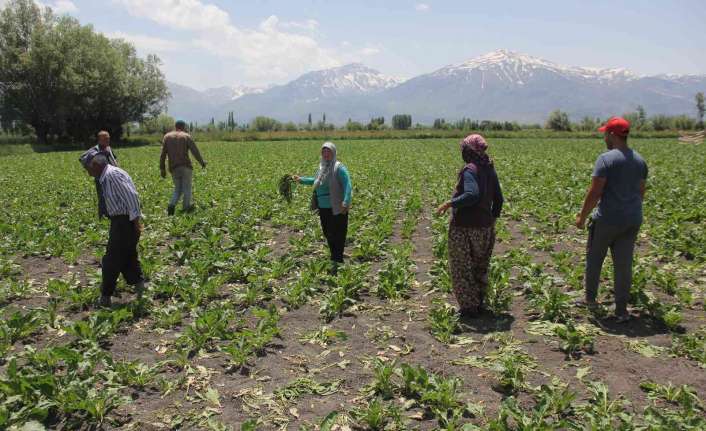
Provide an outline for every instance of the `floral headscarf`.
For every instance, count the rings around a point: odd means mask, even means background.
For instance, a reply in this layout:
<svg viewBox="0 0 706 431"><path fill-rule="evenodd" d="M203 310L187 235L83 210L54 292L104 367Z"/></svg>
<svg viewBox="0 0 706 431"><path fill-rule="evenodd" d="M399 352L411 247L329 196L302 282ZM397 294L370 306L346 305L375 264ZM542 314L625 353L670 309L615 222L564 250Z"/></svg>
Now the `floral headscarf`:
<svg viewBox="0 0 706 431"><path fill-rule="evenodd" d="M486 153L488 145L484 138L478 134L471 134L465 138L460 142L460 146L463 160L468 164L473 163L479 166L487 166L492 165L492 161Z"/></svg>

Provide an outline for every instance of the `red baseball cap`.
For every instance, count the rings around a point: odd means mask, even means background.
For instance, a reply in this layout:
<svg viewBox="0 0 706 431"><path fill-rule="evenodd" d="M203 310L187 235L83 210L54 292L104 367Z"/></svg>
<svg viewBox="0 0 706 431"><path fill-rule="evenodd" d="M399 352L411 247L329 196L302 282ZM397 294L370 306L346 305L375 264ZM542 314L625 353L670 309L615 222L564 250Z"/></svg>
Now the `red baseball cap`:
<svg viewBox="0 0 706 431"><path fill-rule="evenodd" d="M626 137L629 133L630 129L630 122L622 117L612 117L601 127L597 131L604 132L609 132L622 137Z"/></svg>

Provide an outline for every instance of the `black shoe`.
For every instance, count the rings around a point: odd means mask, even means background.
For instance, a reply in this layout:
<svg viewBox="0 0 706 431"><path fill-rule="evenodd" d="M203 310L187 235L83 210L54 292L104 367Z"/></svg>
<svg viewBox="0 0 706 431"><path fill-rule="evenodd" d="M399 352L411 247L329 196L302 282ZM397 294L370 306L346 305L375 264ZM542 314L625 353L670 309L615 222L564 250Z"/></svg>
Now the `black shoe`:
<svg viewBox="0 0 706 431"><path fill-rule="evenodd" d="M628 312L624 313L616 314L614 318L616 323L620 324L624 324L628 322L632 319L632 317Z"/></svg>
<svg viewBox="0 0 706 431"><path fill-rule="evenodd" d="M109 296L102 295L98 303L98 306L102 308L110 308L112 304L111 297Z"/></svg>
<svg viewBox="0 0 706 431"><path fill-rule="evenodd" d="M331 261L331 266L329 270L329 274L333 276L337 276L338 272L339 263L335 261Z"/></svg>
<svg viewBox="0 0 706 431"><path fill-rule="evenodd" d="M462 319L471 319L476 318L480 316L481 312L480 308L473 309L468 308L460 309L459 313L461 318Z"/></svg>
<svg viewBox="0 0 706 431"><path fill-rule="evenodd" d="M167 211L168 216L170 216L174 215L175 211L175 207L173 206L168 206Z"/></svg>

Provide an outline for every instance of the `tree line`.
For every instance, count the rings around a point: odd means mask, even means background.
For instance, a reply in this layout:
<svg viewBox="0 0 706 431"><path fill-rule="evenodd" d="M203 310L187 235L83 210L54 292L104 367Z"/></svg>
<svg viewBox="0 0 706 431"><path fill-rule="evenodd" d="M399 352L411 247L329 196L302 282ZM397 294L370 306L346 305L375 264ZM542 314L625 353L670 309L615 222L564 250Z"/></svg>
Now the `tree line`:
<svg viewBox="0 0 706 431"><path fill-rule="evenodd" d="M451 121L440 118L435 119L431 125L417 123L413 125L411 115L399 114L392 116L391 124L387 124L384 116L372 117L367 123L350 120L338 127L325 121L325 114L320 121L312 122L310 113L304 123L284 122L265 116L257 116L249 122L237 123L234 112L229 112L225 121L216 121L213 117L207 123L189 122L187 129L192 132L234 132L264 132L331 131L336 130L361 131L425 129L442 130L515 131L544 129L558 131L595 132L608 118L583 117L579 122L572 122L566 112L556 110L551 113L544 125L536 123L525 124L514 121L475 120L467 118ZM656 115L648 118L643 107L639 106L636 111L623 114L631 123L634 130L649 131L684 130L695 130L703 128L703 114L695 119L684 115L676 116ZM173 128L175 119L167 114L160 114L159 116L147 118L130 131L146 134L156 134L165 133Z"/></svg>
<svg viewBox="0 0 706 431"><path fill-rule="evenodd" d="M623 113L622 116L630 121L632 129L646 131L685 130L699 130L704 129L704 118L706 111L703 92L700 92L695 95L696 118L685 115L670 116L666 115L657 115L649 116L643 106L638 105L635 111ZM596 130L606 119L596 118L585 116L577 122L572 122L567 113L560 110L554 110L549 116L544 126L547 129L558 131L589 131Z"/></svg>
<svg viewBox="0 0 706 431"><path fill-rule="evenodd" d="M0 125L5 132L20 133L34 132L39 142L88 142L98 130L106 130L119 140L127 123L144 121L145 116L156 116L165 109L168 92L164 77L159 68L160 60L152 54L145 59L138 58L134 47L124 40L108 38L98 33L89 25L84 26L70 16L55 16L50 9L40 7L32 0L10 0L0 12Z"/></svg>

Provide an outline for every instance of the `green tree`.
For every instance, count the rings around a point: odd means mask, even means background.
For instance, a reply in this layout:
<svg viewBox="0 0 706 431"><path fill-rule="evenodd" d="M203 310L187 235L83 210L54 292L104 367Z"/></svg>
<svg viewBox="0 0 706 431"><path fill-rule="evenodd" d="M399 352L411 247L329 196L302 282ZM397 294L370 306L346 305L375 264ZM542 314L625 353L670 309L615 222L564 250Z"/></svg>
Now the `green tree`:
<svg viewBox="0 0 706 431"><path fill-rule="evenodd" d="M397 114L392 117L392 125L393 129L401 130L405 130L409 129L412 125L412 119L411 115L405 114Z"/></svg>
<svg viewBox="0 0 706 431"><path fill-rule="evenodd" d="M156 116L145 118L141 124L141 132L149 134L157 134L159 133L164 134L173 129L175 123L175 119L167 114L162 113Z"/></svg>
<svg viewBox="0 0 706 431"><path fill-rule="evenodd" d="M268 131L274 131L281 130L281 124L275 119L263 116L258 116L252 120L251 124L251 128L261 132Z"/></svg>
<svg viewBox="0 0 706 431"><path fill-rule="evenodd" d="M647 115L645 110L643 106L639 104L636 110L637 114L637 121L636 125L637 129L644 129L647 123Z"/></svg>
<svg viewBox="0 0 706 431"><path fill-rule="evenodd" d="M697 128L697 121L690 117L686 115L681 115L673 117L674 127L679 130L692 130Z"/></svg>
<svg viewBox="0 0 706 431"><path fill-rule="evenodd" d="M120 39L112 40L94 31L91 26L83 26L75 19L67 16L55 17L48 8L42 10L31 0L11 0L0 13L0 114L4 122L17 121L30 125L41 143L53 138L69 141L87 141L100 129L107 129L117 140L123 132L123 124L142 121L145 114L154 116L163 110L168 93L158 58L150 55L146 60L138 58L132 45Z"/></svg>
<svg viewBox="0 0 706 431"><path fill-rule="evenodd" d="M571 124L567 113L563 112L560 110L554 110L549 116L545 124L545 129L550 129L556 131L571 131Z"/></svg>
<svg viewBox="0 0 706 431"><path fill-rule="evenodd" d="M657 131L669 130L674 129L674 123L673 118L665 115L658 115L650 118L650 122L654 130Z"/></svg>
<svg viewBox="0 0 706 431"><path fill-rule="evenodd" d="M352 121L349 117L348 121L345 126L346 130L351 131L357 131L364 130L365 127L359 122Z"/></svg>
<svg viewBox="0 0 706 431"><path fill-rule="evenodd" d="M578 126L581 131L596 131L599 126L599 122L595 119L592 118L588 116L584 116L581 120Z"/></svg>
<svg viewBox="0 0 706 431"><path fill-rule="evenodd" d="M704 97L704 92L698 92L695 97L698 117L698 127L702 129L704 128L704 116L706 112L706 109Z"/></svg>
<svg viewBox="0 0 706 431"><path fill-rule="evenodd" d="M437 118L439 119L435 119L433 123L433 128L436 129L443 129L447 128L445 119L441 118Z"/></svg>
<svg viewBox="0 0 706 431"><path fill-rule="evenodd" d="M226 121L226 127L229 131L233 132L234 130L237 126L234 115L234 112L230 111L228 114L228 117Z"/></svg>
<svg viewBox="0 0 706 431"><path fill-rule="evenodd" d="M384 129L385 127L385 120L383 116L379 117L376 117L372 118L367 126L368 131L369 130L377 130Z"/></svg>

